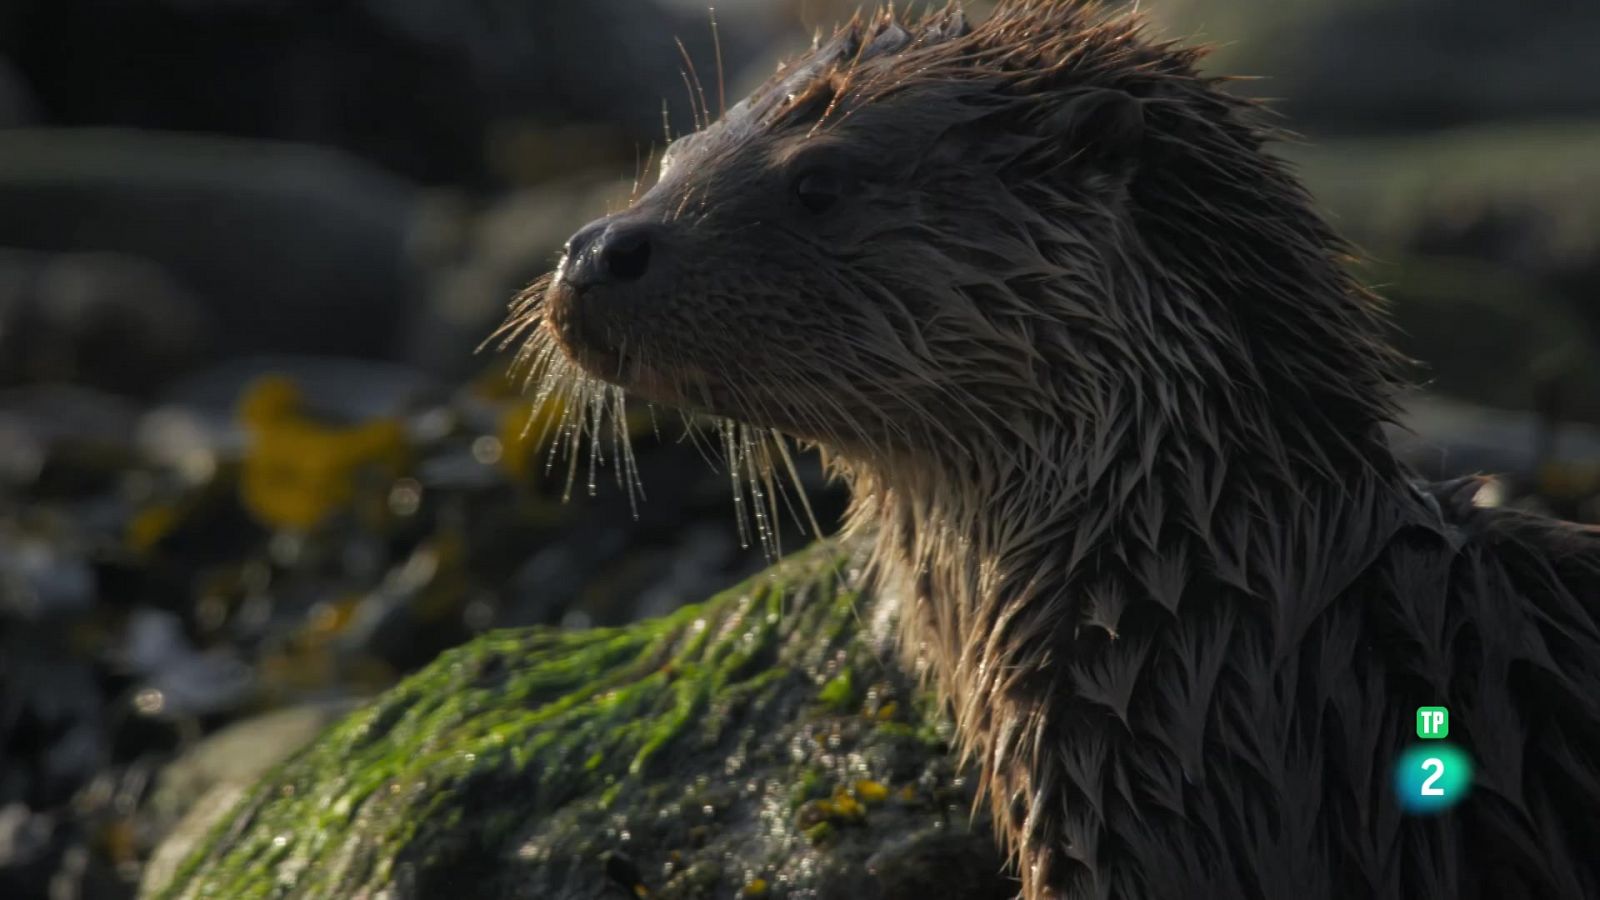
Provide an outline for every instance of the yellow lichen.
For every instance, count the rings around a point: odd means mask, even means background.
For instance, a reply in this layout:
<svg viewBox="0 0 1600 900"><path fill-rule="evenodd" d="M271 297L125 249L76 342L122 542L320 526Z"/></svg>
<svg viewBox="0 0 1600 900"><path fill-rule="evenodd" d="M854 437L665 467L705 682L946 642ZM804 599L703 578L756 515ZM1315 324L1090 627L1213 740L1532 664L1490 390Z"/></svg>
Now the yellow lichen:
<svg viewBox="0 0 1600 900"><path fill-rule="evenodd" d="M831 801L833 812L833 818L845 821L857 821L865 817L865 807L842 786L835 793Z"/></svg>
<svg viewBox="0 0 1600 900"><path fill-rule="evenodd" d="M350 508L357 496L357 481L368 475L386 485L402 474L409 458L403 425L399 419L379 419L347 427L325 425L310 418L302 411L303 393L293 381L283 376L266 376L249 385L238 405L238 418L250 436L241 474L241 499L247 510L261 522L271 527L309 531L336 513Z"/></svg>
<svg viewBox="0 0 1600 900"><path fill-rule="evenodd" d="M126 526L125 539L130 549L137 554L144 554L150 551L175 528L181 518L178 507L168 504L157 504L142 509L131 518Z"/></svg>
<svg viewBox="0 0 1600 900"><path fill-rule="evenodd" d="M889 795L889 788L882 783L874 780L862 779L855 782L854 791L857 798L864 803L871 804L883 802Z"/></svg>
<svg viewBox="0 0 1600 900"><path fill-rule="evenodd" d="M831 823L823 821L803 830L803 834L812 846L821 846L832 840L837 833Z"/></svg>

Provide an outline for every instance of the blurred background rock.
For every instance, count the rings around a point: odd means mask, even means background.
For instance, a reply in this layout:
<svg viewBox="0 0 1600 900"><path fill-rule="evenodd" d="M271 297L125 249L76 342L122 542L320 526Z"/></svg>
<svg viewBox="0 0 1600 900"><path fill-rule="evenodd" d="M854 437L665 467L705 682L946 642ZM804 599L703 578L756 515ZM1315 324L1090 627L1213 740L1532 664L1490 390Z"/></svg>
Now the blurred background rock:
<svg viewBox="0 0 1600 900"><path fill-rule="evenodd" d="M667 412L631 420L647 499L635 510L605 469L594 493L563 504L565 463L553 474L525 427L541 415L504 378L502 357L474 352L516 290L548 267L574 227L620 204L663 132L691 126L675 35L709 86L717 55L706 5L688 0L0 0L0 897L130 897L156 842L201 796L224 797L350 704L479 631L509 624L618 624L699 598L764 564L760 549L741 547L725 480ZM1163 34L1220 42L1214 70L1264 76L1237 89L1273 99L1305 140L1287 148L1321 202L1362 249L1366 276L1392 300L1399 343L1424 362L1398 444L1426 473L1502 472L1499 501L1600 521L1600 4L1551 0L1144 0ZM715 11L730 99L854 6L837 0L724 0ZM804 474L825 526L843 503L807 460Z"/></svg>

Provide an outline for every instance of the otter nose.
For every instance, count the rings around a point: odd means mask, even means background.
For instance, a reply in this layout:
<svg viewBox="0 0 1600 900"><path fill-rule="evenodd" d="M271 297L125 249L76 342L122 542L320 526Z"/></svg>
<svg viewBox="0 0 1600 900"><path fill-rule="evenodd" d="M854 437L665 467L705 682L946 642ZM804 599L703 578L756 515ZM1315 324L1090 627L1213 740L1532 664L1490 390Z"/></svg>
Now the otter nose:
<svg viewBox="0 0 1600 900"><path fill-rule="evenodd" d="M648 223L600 220L584 227L569 240L565 249L567 256L562 278L577 289L600 284L636 282L649 271L655 250L656 238L654 227Z"/></svg>

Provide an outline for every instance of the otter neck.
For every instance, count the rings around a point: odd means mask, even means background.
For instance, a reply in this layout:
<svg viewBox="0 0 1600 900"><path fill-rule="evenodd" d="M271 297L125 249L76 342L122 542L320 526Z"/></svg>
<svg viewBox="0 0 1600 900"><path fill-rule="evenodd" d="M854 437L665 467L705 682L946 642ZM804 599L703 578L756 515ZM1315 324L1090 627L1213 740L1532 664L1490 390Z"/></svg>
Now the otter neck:
<svg viewBox="0 0 1600 900"><path fill-rule="evenodd" d="M992 718L1011 693L1071 693L1071 666L1113 650L1126 636L1150 637L1186 604L1243 601L1263 608L1289 641L1299 617L1315 616L1326 592L1366 561L1417 507L1407 473L1391 453L1380 425L1392 417L1398 358L1386 344L1372 299L1347 275L1336 238L1298 200L1286 175L1262 161L1262 187L1239 200L1238 222L1187 223L1182 209L1144 208L1165 194L1149 189L1106 221L1103 283L1086 289L1064 251L1040 250L1037 267L1060 275L1023 286L1015 304L1032 312L1028 330L1011 341L1034 351L1033 361L993 374L967 408L995 411L999 426L949 428L969 444L934 440L912 459L847 467L857 498L851 522L876 527L876 563L883 576L903 583L906 649L926 660L939 688L954 700L959 732L973 750L993 752ZM1240 254L1237 248L1262 245L1261 233L1273 237L1274 253Z"/></svg>
<svg viewBox="0 0 1600 900"><path fill-rule="evenodd" d="M936 465L854 469L856 497L852 521L873 526L878 574L899 589L904 645L953 705L961 744L982 766L981 783L992 792L1020 792L1016 760L1046 730L1058 737L1108 724L1104 715L1068 722L1077 688L1074 670L1132 646L1149 646L1185 605L1213 603L1220 593L1263 607L1286 647L1334 595L1365 568L1402 523L1415 517L1417 501L1402 467L1391 456L1376 420L1361 435L1340 435L1338 456L1296 442L1326 440L1291 424L1275 430L1257 419L1230 432L1215 424L1239 413L1197 396L1186 417L1140 419L1097 432L1036 430L1037 445L1061 449L1060 461L1021 458L1012 447ZM1004 831L1026 833L1020 820ZM1099 447L1082 463L1084 446Z"/></svg>

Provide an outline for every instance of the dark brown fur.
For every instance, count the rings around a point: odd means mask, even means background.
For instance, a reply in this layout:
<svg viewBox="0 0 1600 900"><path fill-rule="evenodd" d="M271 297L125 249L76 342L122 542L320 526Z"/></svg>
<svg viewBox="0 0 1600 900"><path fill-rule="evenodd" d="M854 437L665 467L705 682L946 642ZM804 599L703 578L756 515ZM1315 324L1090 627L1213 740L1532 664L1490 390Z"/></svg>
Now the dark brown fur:
<svg viewBox="0 0 1600 900"><path fill-rule="evenodd" d="M1059 0L1009 3L975 29L952 8L909 23L884 13L853 23L706 128L673 144L658 183L610 223L648 223L654 255L637 281L574 287L573 259L519 300L511 325L552 390L573 391L592 431L621 391L747 424L724 432L758 482L772 474L772 430L818 443L855 491L850 528L875 535L877 576L905 588L904 646L949 699L1029 897L1583 897L1600 895L1600 535L1576 526L1472 505L1476 481L1417 486L1383 439L1401 363L1384 342L1374 302L1346 273L1344 249L1266 142L1256 109L1195 70L1200 52L1147 39L1138 20ZM1478 762L1475 794L1452 813L1428 819L1401 814L1390 774L1420 704L1449 706L1454 737ZM846 187L823 213L796 201L800 175L824 170Z"/></svg>

